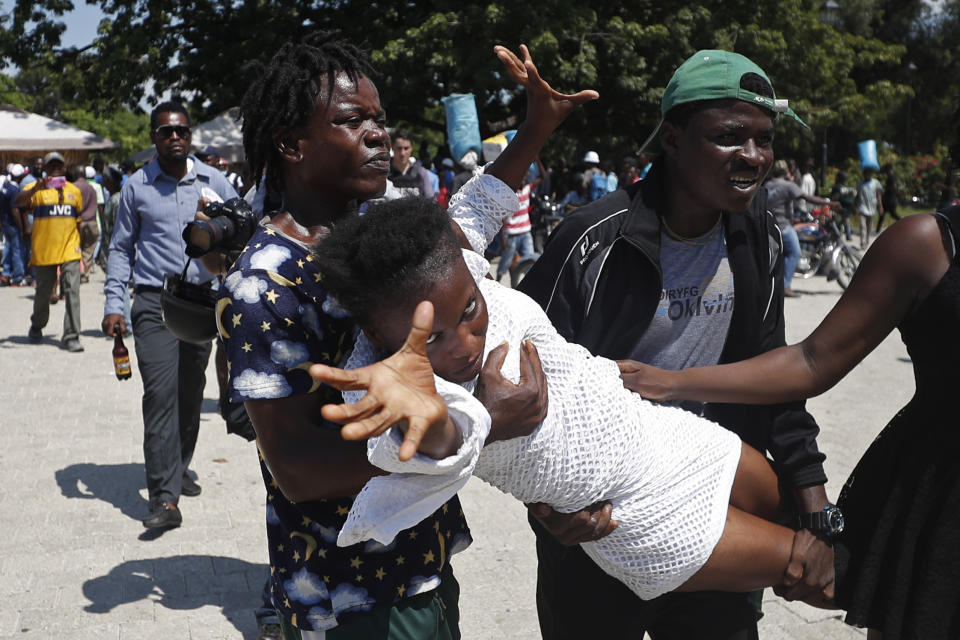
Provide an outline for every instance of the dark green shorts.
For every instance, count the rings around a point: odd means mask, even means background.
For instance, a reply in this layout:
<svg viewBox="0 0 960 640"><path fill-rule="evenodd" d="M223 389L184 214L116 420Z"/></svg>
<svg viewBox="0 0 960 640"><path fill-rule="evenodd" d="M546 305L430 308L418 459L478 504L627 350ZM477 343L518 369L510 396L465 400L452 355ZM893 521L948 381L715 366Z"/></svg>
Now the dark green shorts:
<svg viewBox="0 0 960 640"><path fill-rule="evenodd" d="M441 572L442 583L437 589L405 599L391 605L376 607L367 613L351 617L347 622L327 631L324 636L325 640L460 640L458 602L460 588L448 564ZM281 617L281 625L285 640L302 640L301 632Z"/></svg>

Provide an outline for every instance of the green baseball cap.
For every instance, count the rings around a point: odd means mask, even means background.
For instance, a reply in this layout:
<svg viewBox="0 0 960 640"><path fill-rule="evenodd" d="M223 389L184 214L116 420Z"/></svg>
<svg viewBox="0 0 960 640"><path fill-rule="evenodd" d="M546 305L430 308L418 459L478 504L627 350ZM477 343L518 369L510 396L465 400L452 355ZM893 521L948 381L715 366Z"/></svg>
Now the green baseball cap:
<svg viewBox="0 0 960 640"><path fill-rule="evenodd" d="M738 99L766 108L776 113L785 113L805 127L809 128L803 121L788 105L788 101L758 94L741 87L741 79L745 74L752 73L758 75L769 84L773 86L765 72L756 64L742 55L722 50L700 50L677 68L667 86L661 104L661 113L664 117L672 108L681 104L697 101L725 99Z"/></svg>

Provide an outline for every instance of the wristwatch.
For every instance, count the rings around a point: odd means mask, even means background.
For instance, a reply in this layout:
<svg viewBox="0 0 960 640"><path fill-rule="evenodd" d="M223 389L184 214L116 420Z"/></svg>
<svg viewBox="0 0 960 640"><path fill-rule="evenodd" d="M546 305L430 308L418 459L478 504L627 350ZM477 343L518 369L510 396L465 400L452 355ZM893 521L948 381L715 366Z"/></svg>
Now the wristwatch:
<svg viewBox="0 0 960 640"><path fill-rule="evenodd" d="M804 513L799 515L799 523L801 528L807 529L815 533L821 533L829 537L835 536L843 531L845 522L843 513L838 506L829 504L821 510L809 513Z"/></svg>

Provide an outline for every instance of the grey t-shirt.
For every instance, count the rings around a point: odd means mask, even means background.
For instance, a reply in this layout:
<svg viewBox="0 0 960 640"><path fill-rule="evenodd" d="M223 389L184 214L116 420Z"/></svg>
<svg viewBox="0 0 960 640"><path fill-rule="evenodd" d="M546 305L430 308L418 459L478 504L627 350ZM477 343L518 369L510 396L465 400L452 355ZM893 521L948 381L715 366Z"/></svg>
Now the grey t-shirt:
<svg viewBox="0 0 960 640"><path fill-rule="evenodd" d="M766 183L767 197L767 208L775 217L778 226L783 227L792 225L794 201L804 193L801 187L789 180L780 177L773 178Z"/></svg>
<svg viewBox="0 0 960 640"><path fill-rule="evenodd" d="M734 307L734 282L728 259L723 227L719 225L705 235L685 242L672 239L665 233L661 233L660 261L663 274L663 286L658 307L650 324L631 355L632 359L665 369L674 370L718 364L725 343ZM702 403L684 402L678 405L699 415L702 411Z"/></svg>
<svg viewBox="0 0 960 640"><path fill-rule="evenodd" d="M861 181L858 186L857 207L857 212L863 216L872 217L878 213L878 194L882 193L883 188L880 182L876 178L872 178L868 181Z"/></svg>

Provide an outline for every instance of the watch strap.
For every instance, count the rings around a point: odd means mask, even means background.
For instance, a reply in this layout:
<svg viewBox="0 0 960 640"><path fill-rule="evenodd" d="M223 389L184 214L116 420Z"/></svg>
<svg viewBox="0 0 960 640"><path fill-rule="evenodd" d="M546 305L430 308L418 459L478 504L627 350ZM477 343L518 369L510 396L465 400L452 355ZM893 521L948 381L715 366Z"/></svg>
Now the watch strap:
<svg viewBox="0 0 960 640"><path fill-rule="evenodd" d="M829 530L828 513L824 510L813 512L799 514L799 520L800 528L808 529L812 531L825 532Z"/></svg>

